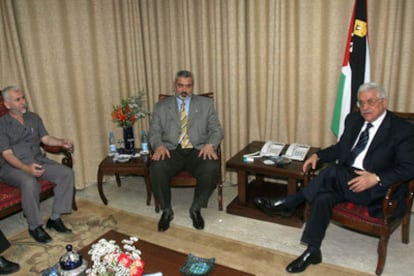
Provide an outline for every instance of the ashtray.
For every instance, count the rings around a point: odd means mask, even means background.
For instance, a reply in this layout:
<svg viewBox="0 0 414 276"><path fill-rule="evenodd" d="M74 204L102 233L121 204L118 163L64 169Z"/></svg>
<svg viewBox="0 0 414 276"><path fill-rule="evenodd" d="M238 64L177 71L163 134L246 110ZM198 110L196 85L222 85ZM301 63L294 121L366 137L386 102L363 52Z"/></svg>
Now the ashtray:
<svg viewBox="0 0 414 276"><path fill-rule="evenodd" d="M215 258L203 258L190 254L188 254L187 258L184 264L180 269L181 272L188 276L194 276L207 275L213 269L215 261Z"/></svg>
<svg viewBox="0 0 414 276"><path fill-rule="evenodd" d="M116 161L122 163L128 162L131 158L131 155L127 154L121 154L117 156Z"/></svg>
<svg viewBox="0 0 414 276"><path fill-rule="evenodd" d="M276 166L283 166L291 163L292 161L291 159L283 156L276 156L278 157L274 157L270 158L276 163Z"/></svg>

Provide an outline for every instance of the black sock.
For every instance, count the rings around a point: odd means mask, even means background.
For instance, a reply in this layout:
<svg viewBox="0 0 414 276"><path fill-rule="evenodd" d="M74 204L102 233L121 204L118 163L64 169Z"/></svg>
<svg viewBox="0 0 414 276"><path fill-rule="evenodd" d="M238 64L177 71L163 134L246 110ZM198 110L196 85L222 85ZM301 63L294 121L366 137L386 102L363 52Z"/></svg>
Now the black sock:
<svg viewBox="0 0 414 276"><path fill-rule="evenodd" d="M171 207L167 207L169 208L162 209L162 212L168 214L173 214L173 211Z"/></svg>
<svg viewBox="0 0 414 276"><path fill-rule="evenodd" d="M294 208L296 207L305 201L306 199L302 191L297 192L297 193L286 197L284 205L289 208Z"/></svg>
<svg viewBox="0 0 414 276"><path fill-rule="evenodd" d="M320 247L312 245L308 245L308 248L311 254L316 253L320 253Z"/></svg>
<svg viewBox="0 0 414 276"><path fill-rule="evenodd" d="M200 208L199 205L195 203L193 203L190 209L190 211L200 211L201 210L201 206Z"/></svg>

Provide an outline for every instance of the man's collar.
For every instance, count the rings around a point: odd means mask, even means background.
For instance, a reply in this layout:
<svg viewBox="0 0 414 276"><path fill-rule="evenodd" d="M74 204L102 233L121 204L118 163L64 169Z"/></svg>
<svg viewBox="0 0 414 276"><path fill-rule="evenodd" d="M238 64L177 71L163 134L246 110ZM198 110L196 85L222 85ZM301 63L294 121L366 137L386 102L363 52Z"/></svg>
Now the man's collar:
<svg viewBox="0 0 414 276"><path fill-rule="evenodd" d="M374 121L370 123L375 127L378 127L383 121L387 113L387 110L386 110Z"/></svg>

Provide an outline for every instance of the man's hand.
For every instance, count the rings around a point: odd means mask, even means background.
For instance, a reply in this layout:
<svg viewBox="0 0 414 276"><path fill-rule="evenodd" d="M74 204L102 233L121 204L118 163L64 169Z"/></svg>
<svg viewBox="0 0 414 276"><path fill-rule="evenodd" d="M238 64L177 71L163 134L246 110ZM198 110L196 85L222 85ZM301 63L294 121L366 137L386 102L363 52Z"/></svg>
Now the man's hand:
<svg viewBox="0 0 414 276"><path fill-rule="evenodd" d="M360 170L356 170L354 171L358 176L352 179L348 182L349 189L354 192L361 192L366 190L372 187L378 183L376 176L376 174L366 171Z"/></svg>
<svg viewBox="0 0 414 276"><path fill-rule="evenodd" d="M31 163L33 164L27 165L27 169L30 174L36 177L39 177L43 175L45 171L45 170L42 165L35 163Z"/></svg>
<svg viewBox="0 0 414 276"><path fill-rule="evenodd" d="M303 172L306 172L309 168L310 164L312 169L316 169L316 166L319 159L318 155L315 153L314 153L304 162L303 167Z"/></svg>
<svg viewBox="0 0 414 276"><path fill-rule="evenodd" d="M67 148L65 149L72 150L73 148L73 141L69 139L65 138L63 138L62 141L62 147Z"/></svg>
<svg viewBox="0 0 414 276"><path fill-rule="evenodd" d="M217 160L218 158L218 157L212 145L213 144L205 144L201 150L200 151L198 157L202 157L205 161L208 157L209 160Z"/></svg>
<svg viewBox="0 0 414 276"><path fill-rule="evenodd" d="M153 155L152 156L152 160L158 161L160 160L164 160L166 156L169 158L171 157L170 154L169 150L164 146L159 146L155 151Z"/></svg>

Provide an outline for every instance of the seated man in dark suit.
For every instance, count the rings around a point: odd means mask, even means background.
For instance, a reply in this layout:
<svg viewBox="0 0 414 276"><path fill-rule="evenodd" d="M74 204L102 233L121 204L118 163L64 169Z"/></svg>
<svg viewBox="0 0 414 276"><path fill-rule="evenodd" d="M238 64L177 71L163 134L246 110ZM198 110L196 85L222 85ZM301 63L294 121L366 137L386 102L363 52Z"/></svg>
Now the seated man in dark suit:
<svg viewBox="0 0 414 276"><path fill-rule="evenodd" d="M68 233L72 232L63 223L60 214L72 212L72 203L74 184L73 170L46 157L40 148L41 143L51 146L60 146L72 150L73 142L69 139L60 139L49 135L41 119L38 114L28 111L24 93L18 87L10 86L2 89L2 97L9 112L0 118L0 178L9 185L19 188L21 192L23 212L27 219L29 226L29 234L37 241L43 243L51 242L52 238L43 228L43 222L39 211L40 189L38 179L45 179L55 183L54 192L54 200L51 215L47 222L46 227L51 228L61 233Z"/></svg>
<svg viewBox="0 0 414 276"><path fill-rule="evenodd" d="M154 108L149 135L150 145L154 151L150 168L151 183L154 194L159 200L162 213L158 226L160 232L167 230L173 217L173 212L171 202L171 196L170 179L180 171L186 169L198 180L194 193L193 201L189 212L195 229L204 229L204 222L199 209L207 207L208 200L216 186L217 177L219 173L219 162L216 150L223 136L223 131L217 116L212 99L201 96L193 95L193 74L188 71L181 71L176 74L175 83L175 97L169 97L157 103Z"/></svg>
<svg viewBox="0 0 414 276"><path fill-rule="evenodd" d="M375 83L367 83L360 86L358 93L358 100L357 104L360 110L350 114L346 118L344 131L338 143L312 155L304 162L303 171L308 170L310 165L314 170L318 161L332 163L295 195L277 199L255 198L256 205L267 213L280 214L284 215L291 214L293 209L305 201L311 202L312 210L300 240L308 246L303 254L287 266L286 270L291 273L303 272L309 264L317 264L322 261L321 244L330 221L333 207L338 203L348 201L368 207L370 215L379 217L383 198L389 185L395 182L404 182L414 177L414 127L409 123L397 117L391 112L387 110L387 100L384 88ZM405 196L407 189L406 185L401 185L397 195ZM406 208L406 204L399 204L397 213L402 215Z"/></svg>
<svg viewBox="0 0 414 276"><path fill-rule="evenodd" d="M18 271L20 268L19 264L12 262L8 260L2 256L0 256L0 273L1 275L10 274ZM1 253L10 247L10 243L4 235L2 231L0 229L0 253Z"/></svg>

